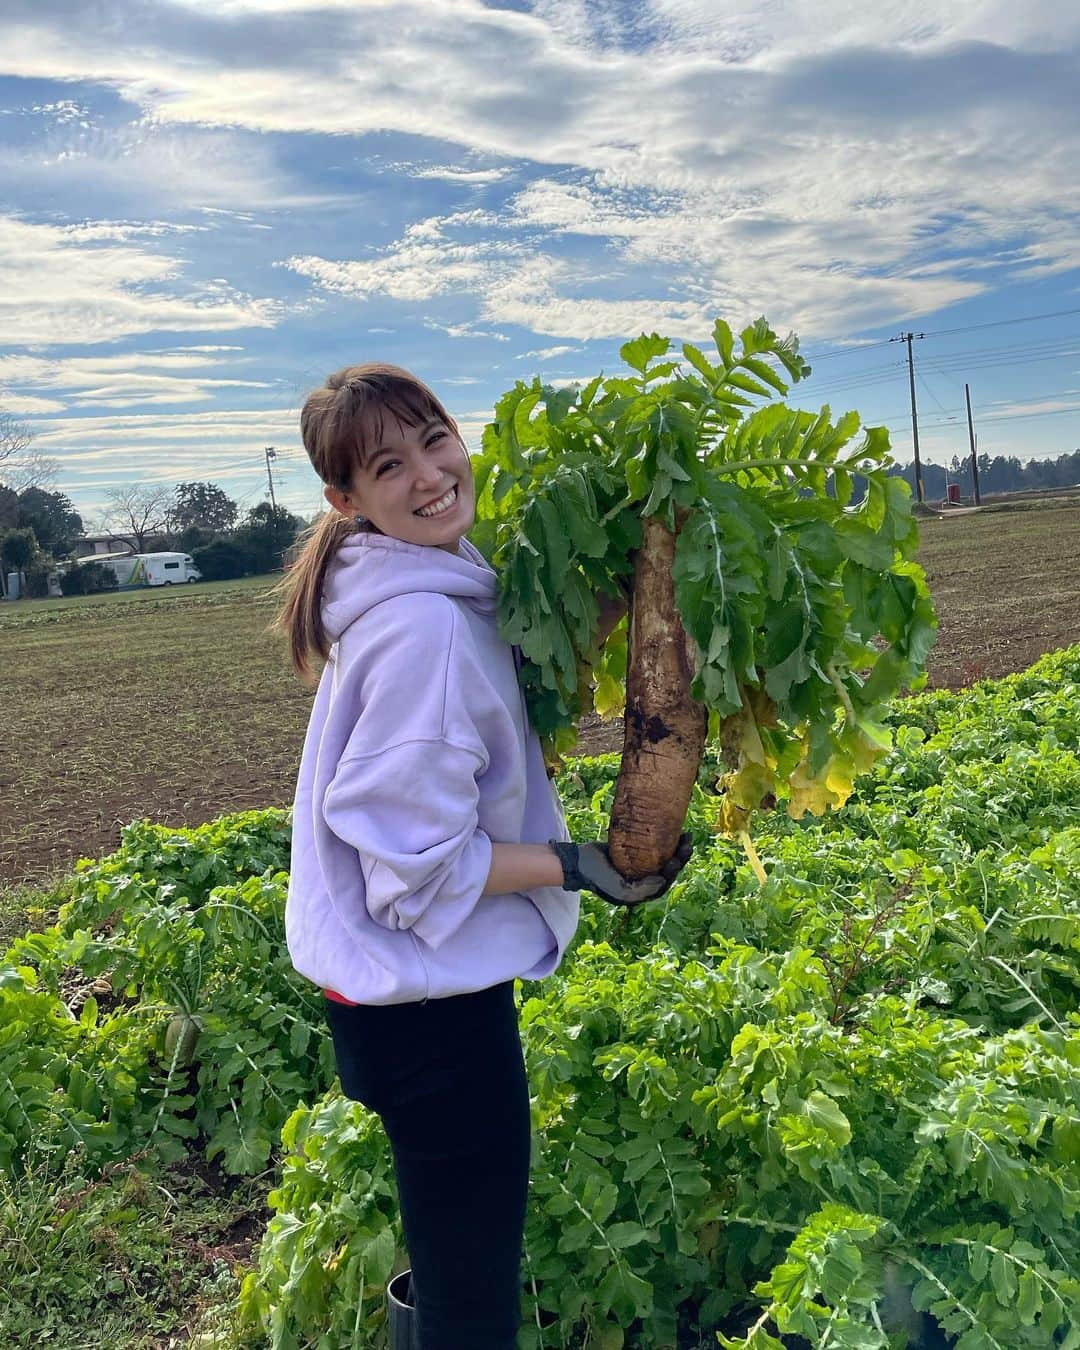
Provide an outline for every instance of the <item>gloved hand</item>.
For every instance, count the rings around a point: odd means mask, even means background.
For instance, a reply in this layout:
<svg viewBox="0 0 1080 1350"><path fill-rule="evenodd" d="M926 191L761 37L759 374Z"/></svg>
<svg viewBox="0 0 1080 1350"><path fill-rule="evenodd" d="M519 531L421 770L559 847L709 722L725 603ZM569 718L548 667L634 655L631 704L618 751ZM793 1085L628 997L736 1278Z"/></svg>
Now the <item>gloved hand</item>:
<svg viewBox="0 0 1080 1350"><path fill-rule="evenodd" d="M564 873L563 888L569 890L588 890L614 904L630 907L664 895L693 854L692 836L685 832L680 838L675 852L659 872L636 881L627 881L615 868L611 862L606 845L596 842L581 844L565 841L550 840L549 845L559 857Z"/></svg>

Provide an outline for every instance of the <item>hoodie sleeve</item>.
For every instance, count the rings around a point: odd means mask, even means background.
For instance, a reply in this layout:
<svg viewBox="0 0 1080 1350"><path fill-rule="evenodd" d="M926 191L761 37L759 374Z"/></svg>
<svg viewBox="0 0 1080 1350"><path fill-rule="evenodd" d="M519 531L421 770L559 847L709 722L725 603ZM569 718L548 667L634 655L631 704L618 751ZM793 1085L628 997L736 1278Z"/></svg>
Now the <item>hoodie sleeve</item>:
<svg viewBox="0 0 1080 1350"><path fill-rule="evenodd" d="M456 616L452 604L442 597L408 596L385 607L394 611L369 637L373 646L362 653L363 671L352 691L361 709L323 801L323 817L334 834L356 849L365 882L367 908L374 921L391 930L408 928L435 950L462 925L477 905L490 870L492 841L478 825L479 777L488 768L488 755L475 725L457 709L451 737L447 732L446 704L449 673L454 654Z"/></svg>

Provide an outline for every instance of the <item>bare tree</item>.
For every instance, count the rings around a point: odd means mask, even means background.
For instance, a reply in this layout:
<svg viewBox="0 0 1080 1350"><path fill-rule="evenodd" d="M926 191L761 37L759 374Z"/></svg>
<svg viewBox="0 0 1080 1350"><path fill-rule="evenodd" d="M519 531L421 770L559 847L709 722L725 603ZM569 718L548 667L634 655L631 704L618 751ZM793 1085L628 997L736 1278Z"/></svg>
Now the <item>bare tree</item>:
<svg viewBox="0 0 1080 1350"><path fill-rule="evenodd" d="M131 535L135 538L138 553L146 552L145 543L148 536L167 531L173 504L172 489L163 486L143 485L116 489L105 495L109 506L109 527Z"/></svg>
<svg viewBox="0 0 1080 1350"><path fill-rule="evenodd" d="M32 432L26 424L18 422L12 414L0 409L0 464L24 454L31 444Z"/></svg>
<svg viewBox="0 0 1080 1350"><path fill-rule="evenodd" d="M30 449L20 457L9 461L2 471L4 483L15 491L21 493L31 488L49 490L58 475L60 466L58 461L44 455L38 451Z"/></svg>
<svg viewBox="0 0 1080 1350"><path fill-rule="evenodd" d="M60 467L57 461L32 448L33 430L25 423L18 421L13 414L0 409L0 481L14 492L22 492L31 487L47 489L55 480Z"/></svg>

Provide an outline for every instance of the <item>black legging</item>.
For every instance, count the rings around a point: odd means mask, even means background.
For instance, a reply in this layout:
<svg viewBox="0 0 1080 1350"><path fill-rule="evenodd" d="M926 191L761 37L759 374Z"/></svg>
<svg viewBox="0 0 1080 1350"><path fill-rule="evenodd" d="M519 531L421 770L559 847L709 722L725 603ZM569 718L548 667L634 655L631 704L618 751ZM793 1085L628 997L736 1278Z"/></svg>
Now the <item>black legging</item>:
<svg viewBox="0 0 1080 1350"><path fill-rule="evenodd" d="M327 1000L326 1005L343 1091L379 1114L392 1148L403 1228L413 1275L421 1350L515 1350L520 1322L521 1259L529 1177L530 1141L529 1096L511 980L482 991L419 1003L350 1007Z"/></svg>

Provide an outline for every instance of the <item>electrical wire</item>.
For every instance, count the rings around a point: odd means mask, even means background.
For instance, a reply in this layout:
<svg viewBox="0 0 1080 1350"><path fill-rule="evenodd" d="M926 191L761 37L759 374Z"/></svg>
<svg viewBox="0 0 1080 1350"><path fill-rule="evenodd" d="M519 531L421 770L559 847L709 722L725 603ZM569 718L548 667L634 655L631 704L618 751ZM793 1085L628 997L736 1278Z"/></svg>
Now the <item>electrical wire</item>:
<svg viewBox="0 0 1080 1350"><path fill-rule="evenodd" d="M922 335L925 337L933 337L1019 324L1046 319L1080 314L1080 307L1042 314L1023 316L981 324L971 325L951 329L927 331Z"/></svg>
<svg viewBox="0 0 1080 1350"><path fill-rule="evenodd" d="M812 364L824 360L858 354L875 348L889 345L893 339L888 339L866 343L862 343L843 350L808 355L801 353L804 359Z"/></svg>
<svg viewBox="0 0 1080 1350"><path fill-rule="evenodd" d="M1013 318L940 330L924 331L923 337L936 337L1025 323L1080 314L1080 307L1034 315L1020 316ZM818 354L801 354L812 364L816 361L859 354L876 347L888 345L896 340L892 338L863 344L839 351L825 352Z"/></svg>
<svg viewBox="0 0 1080 1350"><path fill-rule="evenodd" d="M1080 415L1080 405L1070 408L1046 410L1030 413L1003 414L999 415L983 410L979 413L981 426L992 425L1002 422L1020 420L1031 420L1046 417L1066 415ZM863 419L865 425L881 425L891 430L910 429L910 419L897 418L890 420ZM920 421L920 432L926 430L949 429L951 423L924 423Z"/></svg>
<svg viewBox="0 0 1080 1350"><path fill-rule="evenodd" d="M962 349L928 357L920 356L916 372L919 382L946 420L920 423L920 429L927 431L954 430L966 420L962 413L950 414L926 378L927 374L941 378L1004 367L1013 368L1050 361L1060 361L1080 353L1080 335L1072 333L1029 343L1011 343ZM906 365L906 360L853 373L851 377L816 382L812 375L796 395L831 396L862 390L887 382L889 376ZM1079 308L925 333L929 337L1008 326L1043 319L1064 317L1080 313ZM1079 404L1076 408L1051 409L1028 413L1019 412L996 415L985 408L977 409L983 424L1040 419L1044 417L1080 414ZM883 425L894 431L909 428L910 420L905 411L880 419L863 417L863 425ZM865 347L831 355L858 354Z"/></svg>
<svg viewBox="0 0 1080 1350"><path fill-rule="evenodd" d="M943 414L947 416L952 416L942 404L923 376L919 371L918 376L919 381Z"/></svg>

